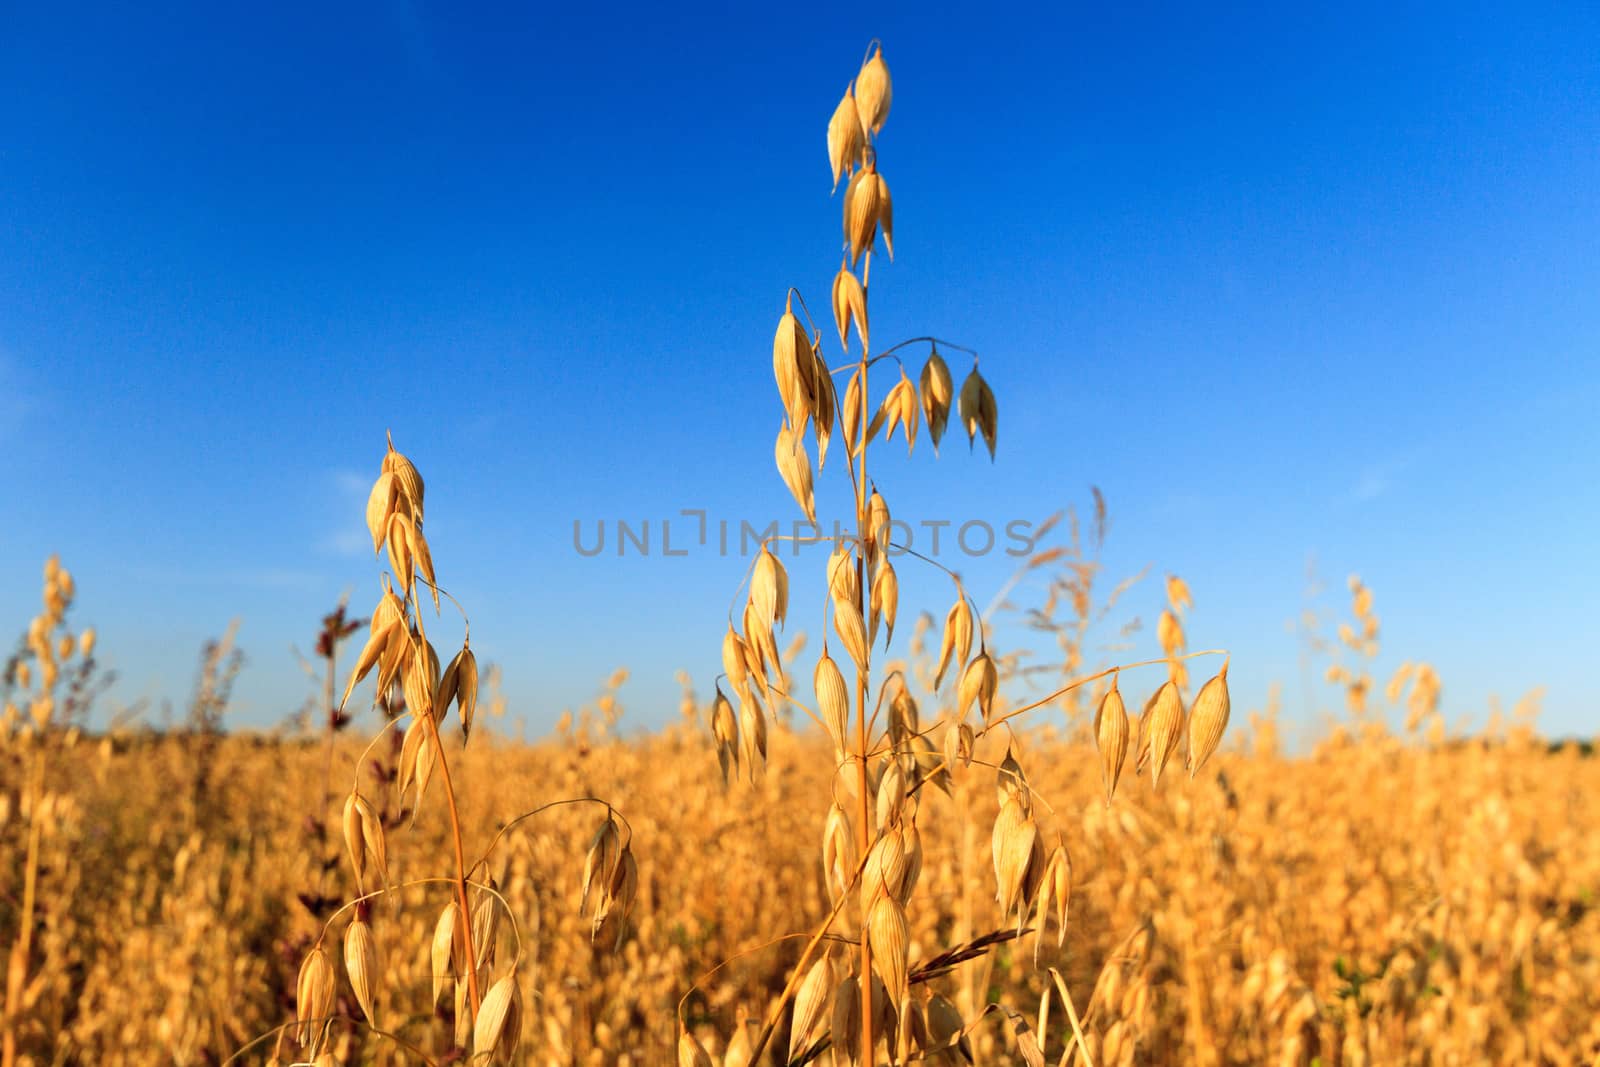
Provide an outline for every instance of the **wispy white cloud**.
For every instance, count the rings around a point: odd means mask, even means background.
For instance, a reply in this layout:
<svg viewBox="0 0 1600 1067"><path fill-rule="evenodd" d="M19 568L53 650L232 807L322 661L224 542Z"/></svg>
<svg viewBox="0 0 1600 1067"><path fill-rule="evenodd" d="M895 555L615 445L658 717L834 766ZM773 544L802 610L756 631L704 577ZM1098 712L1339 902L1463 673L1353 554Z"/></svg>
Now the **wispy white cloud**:
<svg viewBox="0 0 1600 1067"><path fill-rule="evenodd" d="M1415 455L1403 457L1392 457L1366 465L1358 472L1355 482L1345 494L1346 502L1357 504L1371 502L1389 494L1397 487L1402 475L1415 463Z"/></svg>

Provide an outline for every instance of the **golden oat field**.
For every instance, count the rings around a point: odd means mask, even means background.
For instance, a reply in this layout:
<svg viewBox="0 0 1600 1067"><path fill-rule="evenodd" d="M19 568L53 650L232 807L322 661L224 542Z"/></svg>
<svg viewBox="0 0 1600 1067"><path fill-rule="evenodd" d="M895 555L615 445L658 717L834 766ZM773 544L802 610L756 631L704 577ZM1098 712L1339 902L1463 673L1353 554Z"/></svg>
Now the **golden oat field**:
<svg viewBox="0 0 1600 1067"><path fill-rule="evenodd" d="M1006 1014L981 1014L990 1003L1018 1012L1046 1063L1592 1063L1600 1052L1600 843L1594 806L1600 766L1575 744L1550 747L1524 718L1497 722L1483 735L1430 741L1352 719L1298 757L1280 752L1274 716L1252 714L1197 777L1151 789L1147 776L1123 782L1109 806L1093 741L1052 725L1016 733L1014 743L1040 797L1039 822L1072 856L1064 939L1027 933L912 987L914 999L937 992L971 1023L962 1053L933 1062L1025 1063ZM355 890L327 768L349 775L366 746L340 734L331 751L318 739L130 733L94 737L73 730L9 736L0 782L0 890L13 982L7 1025L18 1063L188 1064L298 1061L298 1048L271 1035L295 1016L297 970L325 920ZM595 945L581 898L586 858L605 804L565 803L509 829L488 872L513 918L522 1028L515 1062L546 1064L674 1063L681 1021L712 1063L744 1063L759 1023L779 999L802 942L830 910L830 886L819 858L835 753L810 724L774 723L760 784L724 783L710 740L712 707L686 690L679 723L654 735L618 737L613 696L562 734L536 744L449 738L469 856L518 815L556 801L601 797L624 816L638 879L625 935L613 949ZM387 882L408 888L375 902L369 917L377 948L374 1014L393 1042L368 1031L341 962L324 1055L339 1063L461 1063L446 999L430 1010L430 942L448 884L415 884L448 849L449 821L434 807L409 826L394 805L391 735L356 774L388 827ZM998 745L980 743L971 764L920 790L921 862L906 953L913 975L950 948L1016 929L996 904L990 833L996 820ZM26 958L16 954L19 902L37 894ZM1080 1051L1052 975L1060 974L1084 1040ZM787 1051L791 1018L781 1017L773 1045Z"/></svg>
<svg viewBox="0 0 1600 1067"><path fill-rule="evenodd" d="M643 709L657 732L633 730L614 676L597 702L532 744L506 736L498 672L520 666L472 622L431 539L443 482L402 414L359 461L373 480L362 515L372 554L349 579L369 592L325 618L312 672L325 687L311 716L268 733L231 730L229 703L240 663L232 631L206 647L186 721L164 732L90 710L104 693L95 630L77 625L71 559L45 562L40 608L0 620L22 634L0 677L0 950L6 959L0 1067L82 1064L669 1065L1064 1065L1600 1064L1600 768L1586 743L1541 736L1536 693L1467 732L1432 665L1411 660L1377 678L1381 626L1373 590L1353 576L1344 621L1302 620L1304 651L1340 709L1307 741L1275 705L1233 707L1229 634L1191 634L1194 601L1214 595L1168 573L1149 629L1121 615L1121 595L1139 581L1102 572L1106 501L1042 522L1014 583L986 590L905 542L877 456L903 446L917 463L960 441L1001 463L1002 414L1028 401L1010 358L929 334L876 344L868 312L894 250L890 75L882 44L872 42L824 127L843 230L828 289L773 294L772 395L765 393L766 336L751 340L758 366L736 370L772 409L772 467L811 533L773 523L747 559L727 565L728 617L681 619L705 651L681 676L680 707ZM901 613L902 588L947 609ZM1124 621L1115 643L1093 635L1107 619Z"/></svg>

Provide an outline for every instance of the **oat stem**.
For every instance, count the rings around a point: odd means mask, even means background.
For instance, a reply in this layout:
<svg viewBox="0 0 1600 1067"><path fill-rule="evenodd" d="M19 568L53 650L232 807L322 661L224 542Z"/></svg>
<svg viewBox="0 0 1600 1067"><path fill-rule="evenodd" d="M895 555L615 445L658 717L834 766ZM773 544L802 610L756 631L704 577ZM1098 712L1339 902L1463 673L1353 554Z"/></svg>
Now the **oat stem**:
<svg viewBox="0 0 1600 1067"><path fill-rule="evenodd" d="M451 834L458 876L454 880L461 912L464 954L469 963L477 959L472 937L471 906L467 891L467 870L456 798L448 762L434 715L426 708L416 709L414 713L423 715L427 722L433 745L437 751L451 827ZM471 1016L475 1023L481 1001L477 978L477 966L468 967L468 976Z"/></svg>

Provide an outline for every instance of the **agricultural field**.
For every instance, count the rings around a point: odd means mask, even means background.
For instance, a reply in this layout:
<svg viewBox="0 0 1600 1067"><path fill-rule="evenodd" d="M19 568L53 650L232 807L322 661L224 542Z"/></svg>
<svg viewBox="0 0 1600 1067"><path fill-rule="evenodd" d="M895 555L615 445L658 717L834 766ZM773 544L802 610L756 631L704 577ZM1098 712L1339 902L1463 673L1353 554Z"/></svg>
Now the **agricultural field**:
<svg viewBox="0 0 1600 1067"><path fill-rule="evenodd" d="M219 98L318 133L299 145L306 171L250 186L270 222L188 215L168 230L229 262L225 294L152 266L105 301L143 290L202 295L166 321L199 385L161 366L136 413L116 357L0 394L0 567L43 561L35 603L6 602L16 644L0 660L0 1066L1600 1065L1600 764L1592 757L1591 578L1564 537L1515 503L1589 480L1474 448L1472 370L1453 350L1409 386L1372 324L1404 334L1402 314L1342 316L1361 373L1303 339L1196 343L1200 355L1150 356L1253 284L1270 298L1294 263L1349 295L1381 256L1356 269L1274 245L1247 270L1166 259L1111 229L1185 242L1183 206L1223 137L1055 195L1060 174L1114 150L1145 118L1074 127L993 72L1008 65L974 47L987 84L982 103L959 110L940 61L913 60L904 82L881 39L838 66L782 139L753 139L756 69L787 92L794 77L739 48L688 72L626 40L613 69L650 91L567 77L533 156L495 100L552 75L502 51L549 30L543 12L489 35L432 13L389 13L399 64L262 28L312 69L385 71L289 101L236 83ZM1391 648L1390 586L1351 575L1329 609L1309 588L1296 620L1248 604L1284 545L1328 539L1378 552L1423 649ZM1526 442L1589 410L1588 377L1487 374ZM248 615L202 645L188 701L175 713L171 656L245 589L269 636L243 652ZM517 216L523 193L415 150L411 119L463 153L530 177L557 209ZM1556 668L1558 717L1544 688L1504 707L1445 684ZM1120 532L1146 526L1131 555L1111 539L1112 511L1102 490L1051 510L1093 461L1113 463ZM72 348L72 333L0 285L0 329ZM1135 308L1129 332L1084 326L1095 359L1054 353L1090 306ZM157 113L234 146L185 81ZM304 680L270 642L311 602L324 614L308 655L291 646ZM272 319L299 271L346 270L301 296L311 318ZM1173 311L1143 289L1168 268L1205 293ZM555 711L598 658L622 664L588 704ZM513 216L538 240L498 264L519 280L497 290L486 265L512 244ZM48 270L52 225L5 225ZM381 204L397 187L477 231ZM717 197L689 209L691 166L712 162ZM1304 374L1373 408L1317 408ZM807 198L792 213L738 167L789 195L803 156ZM541 321L525 336L505 321L472 333L498 304ZM48 377L13 368L0 333L0 388ZM251 46L258 26L206 24L227 55L231 33ZM416 93L406 123L370 92ZM315 694L286 714L280 673ZM1314 482L1316 462L1341 463L1339 489ZM316 351L282 374L278 343ZM1062 279L1099 287L1073 312ZM204 80L230 85L227 63L204 58ZM1012 62L1018 85L1063 87Z"/></svg>

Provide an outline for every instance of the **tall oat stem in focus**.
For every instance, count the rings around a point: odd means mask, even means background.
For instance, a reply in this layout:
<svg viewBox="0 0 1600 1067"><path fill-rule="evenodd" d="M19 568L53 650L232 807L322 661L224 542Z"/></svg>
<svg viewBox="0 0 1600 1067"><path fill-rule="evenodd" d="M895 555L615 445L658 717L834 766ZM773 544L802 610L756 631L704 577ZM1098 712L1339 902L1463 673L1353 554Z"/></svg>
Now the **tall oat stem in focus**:
<svg viewBox="0 0 1600 1067"><path fill-rule="evenodd" d="M785 700L807 710L833 741L836 762L821 858L834 909L807 941L789 981L744 1062L755 1062L790 1006L788 1061L798 1063L830 1045L838 1062L874 1063L880 1043L894 1064L966 1052L965 1023L950 1001L930 988L928 982L1022 932L1030 912L1040 932L1048 919L1064 937L1071 871L1063 839L1053 843L1035 820L1035 797L1011 743L1009 720L1113 671L1076 679L1042 701L1006 711L998 696L998 667L984 622L958 575L895 539L890 506L869 475L869 450L901 433L909 453L924 431L936 450L954 410L973 447L980 433L992 460L999 425L996 401L972 349L924 335L872 351L869 299L871 272L878 248L893 257L893 208L877 147L891 102L891 83L881 47L875 41L828 123L827 145L835 186L843 181L843 251L829 300L844 359L832 368L823 356L822 334L799 290L789 289L773 340L773 369L783 413L774 449L777 470L814 533L767 536L751 569L742 614L731 613L722 644L723 675L739 709L718 685L711 726L725 777L740 765L754 782L766 758L767 719ZM923 861L918 823L925 785L947 790L952 774L976 763L994 768L1002 807L993 831L998 929L912 968L910 907ZM893 638L900 592L895 560L929 564L953 588L932 689L955 680L941 751L931 742L904 672L874 675L873 653L881 633L886 650ZM788 541L832 547L822 579L824 640L814 675L814 710L789 693L775 635L794 605L811 606L812 597L792 597L788 573L772 545ZM815 487L837 430L854 510L854 529L823 534L818 524ZM1186 732L1180 687L1170 682L1153 699L1147 734L1156 779ZM1119 777L1130 731L1114 685L1095 725L1107 755L1107 796ZM1191 768L1204 764L1227 722L1226 686L1220 675L1199 695L1196 716L1205 708L1202 750L1190 750ZM1007 1007L989 1005L1004 1014L1029 1060L1039 1049L1026 1020ZM680 1016L680 1064L701 1063L705 1052ZM991 733L1007 741L1003 762L978 761L974 746ZM957 391L941 350L971 357L971 367ZM828 647L830 627L854 676L852 686ZM873 369L898 371L874 403ZM1187 657L1174 648L1165 662L1176 675ZM903 359L914 351L923 357L914 380ZM817 453L815 468L807 448L807 430ZM853 945L840 955L822 943Z"/></svg>

